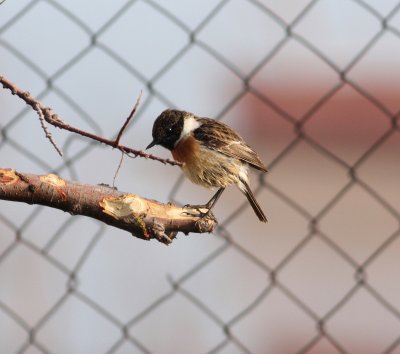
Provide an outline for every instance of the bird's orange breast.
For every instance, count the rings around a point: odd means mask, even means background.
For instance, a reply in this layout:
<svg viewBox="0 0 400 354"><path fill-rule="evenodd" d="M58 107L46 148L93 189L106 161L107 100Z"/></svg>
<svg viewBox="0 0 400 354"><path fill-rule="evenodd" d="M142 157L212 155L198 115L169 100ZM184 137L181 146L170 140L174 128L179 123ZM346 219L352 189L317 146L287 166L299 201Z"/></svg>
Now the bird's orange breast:
<svg viewBox="0 0 400 354"><path fill-rule="evenodd" d="M189 163L194 159L196 159L199 152L199 148L198 144L193 136L190 136L185 139L179 142L175 148L171 151L174 159L182 163Z"/></svg>

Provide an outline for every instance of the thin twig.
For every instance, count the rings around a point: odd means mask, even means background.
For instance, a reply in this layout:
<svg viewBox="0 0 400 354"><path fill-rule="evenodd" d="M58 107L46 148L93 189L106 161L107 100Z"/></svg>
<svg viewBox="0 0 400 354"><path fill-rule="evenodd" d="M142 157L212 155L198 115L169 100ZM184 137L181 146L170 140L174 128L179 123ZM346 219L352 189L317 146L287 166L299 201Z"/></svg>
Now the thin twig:
<svg viewBox="0 0 400 354"><path fill-rule="evenodd" d="M19 88L12 82L3 76L0 76L0 82L4 88L10 90L13 95L16 95L20 98L27 104L37 111L38 108L41 111L46 122L58 128L72 132L110 146L114 148L115 141L87 132L64 123L60 116L54 113L51 108L46 107L40 101L33 97L30 93ZM157 161L174 166L181 166L182 164L176 161L168 159L164 159L151 154L148 154L140 150L133 149L123 145L118 145L116 148L122 152L137 157L137 156Z"/></svg>
<svg viewBox="0 0 400 354"><path fill-rule="evenodd" d="M124 131L125 130L135 114L140 103L140 102L142 95L142 91L140 91L140 93L132 110L130 114L121 128L114 143L114 148L118 148L120 140ZM124 152L122 152L120 161L119 163L116 171L113 178L113 187L115 187L115 182L119 171L122 165L123 160L124 156Z"/></svg>
<svg viewBox="0 0 400 354"><path fill-rule="evenodd" d="M121 153L121 157L117 168L113 178L113 183L112 185L114 189L115 187L115 181L121 167L123 160L125 154L123 153Z"/></svg>
<svg viewBox="0 0 400 354"><path fill-rule="evenodd" d="M136 112L137 109L140 103L140 102L142 95L142 91L140 91L140 93L134 106L130 114L126 120L124 124L120 130L118 134L114 144L114 148L116 148L119 146L119 142L124 131L130 122Z"/></svg>
<svg viewBox="0 0 400 354"><path fill-rule="evenodd" d="M61 157L64 155L53 139L51 134L48 130L46 124L45 118L42 111L38 105L36 105L34 109L38 114L40 123L42 128L45 133L46 138L49 140L56 150Z"/></svg>

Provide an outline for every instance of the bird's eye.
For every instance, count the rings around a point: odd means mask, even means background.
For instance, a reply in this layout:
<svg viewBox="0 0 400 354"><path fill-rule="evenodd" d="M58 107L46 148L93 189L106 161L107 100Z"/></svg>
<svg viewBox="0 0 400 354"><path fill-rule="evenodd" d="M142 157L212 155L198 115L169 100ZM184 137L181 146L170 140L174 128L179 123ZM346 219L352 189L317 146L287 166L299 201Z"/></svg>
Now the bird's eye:
<svg viewBox="0 0 400 354"><path fill-rule="evenodd" d="M171 127L169 127L168 130L170 132L172 132L173 128Z"/></svg>

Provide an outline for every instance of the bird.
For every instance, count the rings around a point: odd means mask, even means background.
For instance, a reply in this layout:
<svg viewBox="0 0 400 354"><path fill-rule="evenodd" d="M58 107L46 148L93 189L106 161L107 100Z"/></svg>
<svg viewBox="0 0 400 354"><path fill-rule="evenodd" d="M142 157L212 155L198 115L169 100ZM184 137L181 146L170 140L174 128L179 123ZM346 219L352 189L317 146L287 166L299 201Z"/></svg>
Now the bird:
<svg viewBox="0 0 400 354"><path fill-rule="evenodd" d="M235 184L246 197L255 213L261 222L268 222L262 209L256 200L249 186L248 171L250 167L263 172L267 172L267 168L253 149L229 126L212 118L198 117L194 113L173 109L165 109L156 119L153 124L152 133L153 140L146 148L146 150L154 146L159 145L171 151L173 158L182 164L181 168L185 176L194 183L207 188L219 188L213 196L205 205L197 205L198 209L203 208L207 209L207 216L227 186Z"/></svg>

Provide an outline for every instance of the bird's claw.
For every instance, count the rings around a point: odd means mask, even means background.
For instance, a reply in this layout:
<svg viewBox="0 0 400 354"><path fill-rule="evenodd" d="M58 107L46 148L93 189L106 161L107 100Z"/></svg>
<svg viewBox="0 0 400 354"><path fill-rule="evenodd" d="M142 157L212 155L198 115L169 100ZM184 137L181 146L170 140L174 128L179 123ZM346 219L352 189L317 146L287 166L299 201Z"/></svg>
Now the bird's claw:
<svg viewBox="0 0 400 354"><path fill-rule="evenodd" d="M183 213L189 216L191 216L203 218L208 216L210 212L210 209L206 207L208 206L202 205L192 205L188 204L183 207L186 209L191 209L197 211L197 213L189 211L184 211ZM207 210L205 211L201 211L205 209Z"/></svg>

